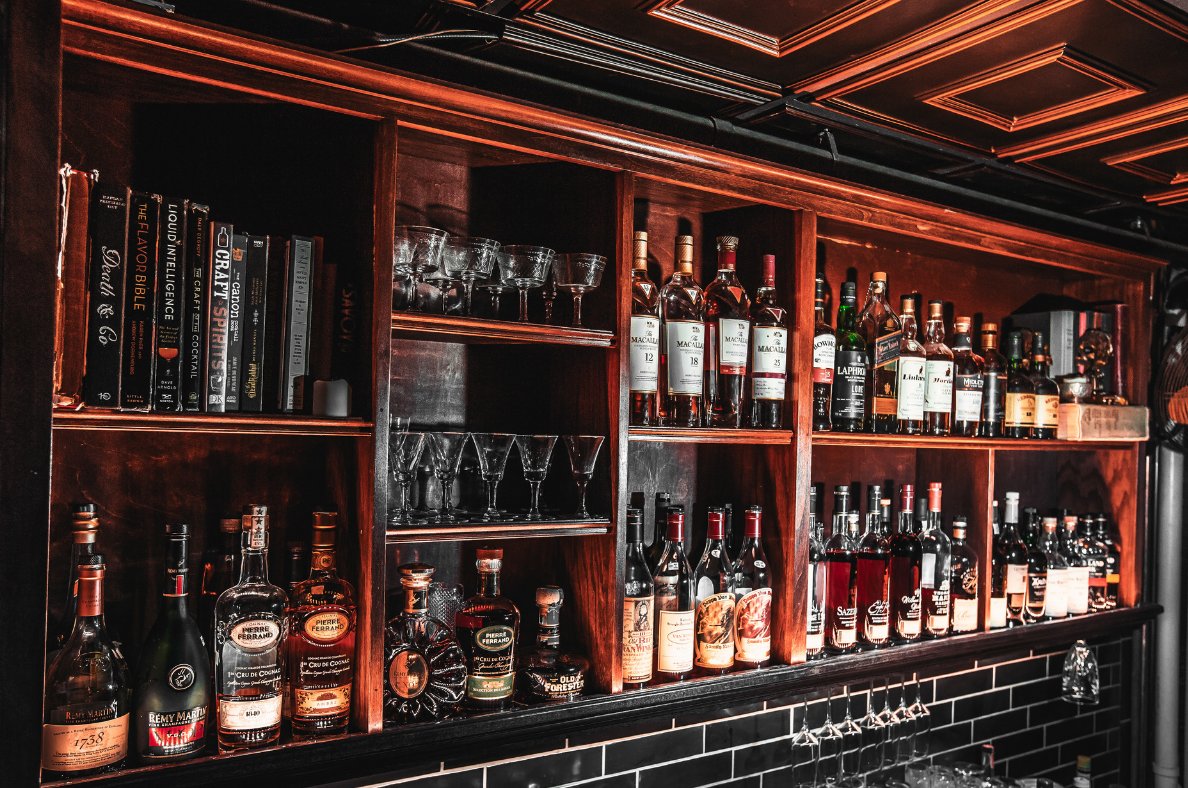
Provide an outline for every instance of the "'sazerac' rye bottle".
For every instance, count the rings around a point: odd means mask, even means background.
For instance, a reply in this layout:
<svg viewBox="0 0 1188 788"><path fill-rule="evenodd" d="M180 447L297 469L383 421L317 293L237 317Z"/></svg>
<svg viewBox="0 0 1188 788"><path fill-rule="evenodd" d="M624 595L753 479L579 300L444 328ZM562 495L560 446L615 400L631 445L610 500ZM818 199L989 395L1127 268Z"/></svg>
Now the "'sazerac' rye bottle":
<svg viewBox="0 0 1188 788"><path fill-rule="evenodd" d="M915 311L915 301L910 295L901 297L901 332L899 357L897 363L897 423L899 434L918 435L924 432L924 407L926 383L926 353L924 347L917 339L918 330Z"/></svg>
<svg viewBox="0 0 1188 788"><path fill-rule="evenodd" d="M762 544L761 534L762 510L760 506L751 506L745 512L744 537L739 554L733 565L733 583L736 596L734 633L735 639L735 666L741 668L759 668L767 665L770 660L772 589L772 574Z"/></svg>
<svg viewBox="0 0 1188 788"><path fill-rule="evenodd" d="M643 511L632 507L627 513L626 551L623 581L624 604L623 613L623 649L622 660L624 689L640 689L652 679L653 643L655 608L654 580L643 552Z"/></svg>
<svg viewBox="0 0 1188 788"><path fill-rule="evenodd" d="M705 304L704 294L693 278L693 240L691 236L678 236L676 246L676 268L672 277L661 290L661 307L664 324L664 365L667 373L665 424L680 427L701 427L703 422L702 399L704 382L705 328L704 318Z"/></svg>
<svg viewBox="0 0 1188 788"><path fill-rule="evenodd" d="M967 316L959 316L954 319L954 335L952 345L954 357L953 416L952 435L963 437L975 437L978 433L983 407L984 384L984 361L972 348L971 326L972 320Z"/></svg>
<svg viewBox="0 0 1188 788"><path fill-rule="evenodd" d="M868 370L866 343L856 329L856 284L848 281L843 283L835 336L835 362L831 412L832 430L846 432L862 432L866 423L866 385Z"/></svg>
<svg viewBox="0 0 1188 788"><path fill-rule="evenodd" d="M629 342L630 386L631 397L630 424L634 426L655 426L659 423L658 416L660 348L661 331L659 290L647 274L647 232L638 231L633 235L632 299Z"/></svg>
<svg viewBox="0 0 1188 788"><path fill-rule="evenodd" d="M836 340L833 328L829 325L825 307L825 282L818 277L815 284L814 311L814 331L812 365L813 392L812 397L813 429L817 431L827 431L832 428L831 413L832 392L834 377Z"/></svg>
<svg viewBox="0 0 1188 788"><path fill-rule="evenodd" d="M727 553L725 542L724 511L719 507L711 507L707 515L707 537L702 554L694 571L694 582L696 598L695 643L695 666L699 675L719 675L731 670L734 662L734 621L736 600L733 585L733 563Z"/></svg>
<svg viewBox="0 0 1188 788"><path fill-rule="evenodd" d="M1059 417L1059 386L1050 376L1047 352L1043 331L1033 332L1031 376L1035 391L1035 410L1032 437L1038 439L1056 439Z"/></svg>
<svg viewBox="0 0 1188 788"><path fill-rule="evenodd" d="M929 301L929 314L925 332L926 374L925 402L924 407L925 435L945 436L950 433L952 417L954 360L952 350L944 343L944 305L943 301Z"/></svg>
<svg viewBox="0 0 1188 788"><path fill-rule="evenodd" d="M1003 437L1007 375L1007 360L998 350L998 326L994 323L984 323L981 332L982 342L983 376L982 409L978 433L980 437L994 438Z"/></svg>
<svg viewBox="0 0 1188 788"><path fill-rule="evenodd" d="M869 422L876 433L893 434L897 428L897 361L899 357L901 340L901 323L888 301L887 275L883 272L874 272L868 288L867 299L858 318L858 328L867 346L869 369L866 408Z"/></svg>
<svg viewBox="0 0 1188 788"><path fill-rule="evenodd" d="M757 428L778 429L782 427L788 367L787 362L787 350L790 336L787 311L780 305L775 285L775 255L764 255L762 286L757 290L751 309L752 336L751 341L750 400L750 426Z"/></svg>
<svg viewBox="0 0 1188 788"><path fill-rule="evenodd" d="M830 653L839 654L854 651L857 639L857 533L858 517L856 512L849 512L849 485L835 486L835 499L832 534L825 548L826 578L825 606L825 646Z"/></svg>
<svg viewBox="0 0 1188 788"><path fill-rule="evenodd" d="M718 275L705 287L706 347L706 398L708 402L708 426L738 428L742 426L744 392L745 388L751 330L750 321L750 298L738 279L736 271L737 236L722 236L717 239L718 257Z"/></svg>

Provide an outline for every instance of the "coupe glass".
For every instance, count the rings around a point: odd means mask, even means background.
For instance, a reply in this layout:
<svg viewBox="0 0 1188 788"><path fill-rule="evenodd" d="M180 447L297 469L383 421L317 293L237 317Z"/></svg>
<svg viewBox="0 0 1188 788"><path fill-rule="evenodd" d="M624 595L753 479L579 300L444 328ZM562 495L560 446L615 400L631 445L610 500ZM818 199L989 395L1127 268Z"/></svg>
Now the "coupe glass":
<svg viewBox="0 0 1188 788"><path fill-rule="evenodd" d="M452 487L459 468L462 452L470 433L460 432L436 432L429 434L429 443L433 464L434 474L439 481L441 489L441 503L435 519L439 522L453 522L457 520L452 501Z"/></svg>
<svg viewBox="0 0 1188 788"><path fill-rule="evenodd" d="M537 520L542 519L539 507L539 498L540 486L547 474L550 458L558 436L546 435L516 435L515 440L520 456L524 478L529 482L531 491L531 505L526 519Z"/></svg>
<svg viewBox="0 0 1188 788"><path fill-rule="evenodd" d="M401 506L391 519L394 524L406 525L411 522L410 488L416 478L418 465L426 442L426 434L398 429L390 432L389 452L393 475L401 488Z"/></svg>
<svg viewBox="0 0 1188 788"><path fill-rule="evenodd" d="M844 775L842 758L844 749L844 740L841 730L832 722L832 697L827 697L825 708L825 720L821 727L816 729L813 733L818 742L820 756L818 771L818 780L826 784L835 784L841 780Z"/></svg>
<svg viewBox="0 0 1188 788"><path fill-rule="evenodd" d="M917 674L913 673L913 682L915 686L915 700L908 710L915 721L913 743L913 757L918 758L925 758L929 755L931 724L931 714L926 705L921 702L920 691L920 685Z"/></svg>
<svg viewBox="0 0 1188 788"><path fill-rule="evenodd" d="M479 464L481 477L486 486L487 498L487 509L478 519L488 521L500 519L503 513L498 509L496 501L497 487L504 475L506 464L515 436L511 434L495 433L473 433L471 437L475 446Z"/></svg>
<svg viewBox="0 0 1188 788"><path fill-rule="evenodd" d="M802 705L802 725L791 741L791 761L793 772L793 780L790 788L815 788L818 784L818 764L820 757L819 743L808 727L807 718L807 702Z"/></svg>
<svg viewBox="0 0 1188 788"><path fill-rule="evenodd" d="M558 287L571 293L573 300L573 316L572 327L582 327L581 308L583 295L599 286L606 264L606 257L589 253L560 254L554 265L554 277Z"/></svg>
<svg viewBox="0 0 1188 788"><path fill-rule="evenodd" d="M484 291L488 294L490 300L488 308L492 319L501 319L501 298L504 293L513 288L501 278L505 265L503 258L507 256L501 251L495 254L495 262L498 270L493 272L491 277L478 283L477 289Z"/></svg>
<svg viewBox="0 0 1188 788"><path fill-rule="evenodd" d="M444 243L448 235L445 231L435 228L423 226L398 226L395 231L394 278L398 273L402 278L411 279L411 295L402 298L407 309L415 310L419 309L419 283L426 273L435 272L439 270Z"/></svg>
<svg viewBox="0 0 1188 788"><path fill-rule="evenodd" d="M598 454L604 441L604 436L566 435L564 439L568 454L573 478L579 490L579 502L578 509L574 516L578 519L590 519L591 516L586 507L586 492L588 483L592 477Z"/></svg>
<svg viewBox="0 0 1188 788"><path fill-rule="evenodd" d="M506 284L514 286L519 290L520 299L519 322L528 322L528 289L542 286L548 276L555 254L554 250L544 247L520 245L503 246L499 261L501 278Z"/></svg>
<svg viewBox="0 0 1188 788"><path fill-rule="evenodd" d="M1098 662L1084 640L1078 640L1070 648L1064 661L1062 673L1062 700L1080 706L1096 706L1100 701L1100 683Z"/></svg>
<svg viewBox="0 0 1188 788"><path fill-rule="evenodd" d="M465 287L464 310L466 315L472 315L473 291L476 281L488 279L494 269L499 251L499 242L490 239L474 237L475 238L451 238L446 242L442 256L443 266L449 276L462 281Z"/></svg>

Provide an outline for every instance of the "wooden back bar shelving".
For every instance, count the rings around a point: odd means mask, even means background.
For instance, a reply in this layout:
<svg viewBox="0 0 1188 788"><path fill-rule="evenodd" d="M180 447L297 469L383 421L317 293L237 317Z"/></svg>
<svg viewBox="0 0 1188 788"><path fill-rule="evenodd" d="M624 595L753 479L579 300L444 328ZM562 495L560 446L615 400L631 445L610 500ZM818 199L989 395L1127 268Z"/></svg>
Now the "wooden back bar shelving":
<svg viewBox="0 0 1188 788"><path fill-rule="evenodd" d="M338 741L294 747L328 764L367 754L379 765L441 743L532 733L535 725L608 723L656 704L754 694L852 675L844 664L804 666L808 536L803 525L811 481L944 481L947 512L970 516L970 542L989 565L990 501L1008 489L1020 490L1029 504L1112 511L1122 532L1125 607L1140 606L1146 499L1145 447L1140 444L1078 444L811 434L812 279L819 265L835 290L852 267L863 282L873 269L889 271L893 295L919 287L967 312L996 321L1039 290L1130 304L1130 395L1139 404L1146 400L1152 279L1164 262L603 123L398 74L368 65L94 0L63 3L63 158L122 182L200 197L269 231L320 232L357 274L365 306L352 420L62 413L53 416L50 589L64 584L69 502L84 496L100 505L103 549L112 559L111 617L131 643L142 637L154 606L159 525L164 518L186 518L204 528L229 508L257 499L275 507L273 548L304 534L311 508L329 498L345 513L344 565L361 596L354 734ZM441 580L472 586L475 542L506 546L506 587L531 621L530 590L553 581L567 588L566 640L592 656L591 698L565 708L512 713L494 734L490 720L465 720L382 733L382 636L398 563L418 558L439 565ZM713 236L740 235L740 275L750 290L757 284L760 254L777 253L777 287L794 320L785 429L723 431L628 428L627 336L632 229L648 230L654 279L672 272L672 236L693 231L701 283L713 276ZM621 693L619 581L628 495L636 490L694 504L694 548L704 533L704 505L731 500L737 508L764 505L766 549L776 572L773 670L628 694ZM398 415L419 425L490 431L604 434L608 438L591 491L591 509L609 518L575 524L400 528L386 522L394 501L387 460L389 420ZM392 312L392 231L397 223L439 225L450 231L609 256L602 287L586 297L587 329ZM98 781L200 780L286 768L271 751L227 761L218 757L153 771L134 769ZM145 139L185 119L216 136L193 161L175 161ZM558 446L545 495L564 507L572 500L564 451ZM927 645L927 659L971 653L968 637ZM1026 644L1027 631L975 635L1003 646ZM1116 613L1117 627L1138 626L1142 609ZM237 172L209 173L210 163L232 154ZM516 501L520 479L510 470L500 494ZM1045 637L1076 636L1078 621L1062 622ZM867 660L853 670L878 672L880 660ZM72 333L67 348L81 353L81 334ZM1083 628L1097 632L1108 626L1104 617Z"/></svg>

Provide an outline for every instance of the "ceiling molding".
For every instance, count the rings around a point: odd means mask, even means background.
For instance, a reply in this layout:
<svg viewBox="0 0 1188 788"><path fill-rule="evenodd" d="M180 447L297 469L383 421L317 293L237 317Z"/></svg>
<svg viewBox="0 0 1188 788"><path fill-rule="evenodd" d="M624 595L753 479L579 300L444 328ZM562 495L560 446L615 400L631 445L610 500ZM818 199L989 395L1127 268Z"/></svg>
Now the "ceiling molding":
<svg viewBox="0 0 1188 788"><path fill-rule="evenodd" d="M1000 156L1013 158L1022 162L1032 161L1110 142L1188 120L1188 93L1167 101L1103 120L1011 146L1001 148L997 151Z"/></svg>
<svg viewBox="0 0 1188 788"><path fill-rule="evenodd" d="M1172 185L1188 182L1188 172L1169 171L1138 163L1144 160L1175 151L1188 149L1188 136L1182 136L1142 148L1106 157L1101 160L1103 163L1163 184Z"/></svg>

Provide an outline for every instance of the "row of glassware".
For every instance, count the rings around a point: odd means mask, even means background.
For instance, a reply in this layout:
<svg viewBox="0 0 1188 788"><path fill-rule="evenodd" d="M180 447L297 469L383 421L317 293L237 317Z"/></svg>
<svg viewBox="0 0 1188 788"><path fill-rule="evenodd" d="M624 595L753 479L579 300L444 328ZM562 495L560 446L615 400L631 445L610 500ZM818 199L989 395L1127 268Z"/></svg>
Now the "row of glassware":
<svg viewBox="0 0 1188 788"><path fill-rule="evenodd" d="M586 507L586 488L592 476L604 437L585 435L517 435L508 433L420 432L397 428L391 432L389 449L392 472L401 489L401 506L390 519L393 525L409 525L416 522L453 523L468 521L492 522L521 519L535 521L546 519L540 509L540 487L547 475L554 446L560 436L566 447L572 476L579 493L578 509L570 517L581 520L592 519ZM482 479L486 488L486 508L480 512L459 511L452 503L452 488L459 471L463 451L468 441L473 442ZM524 478L530 484L531 504L526 514L513 515L497 506L497 492L513 443L518 449ZM434 475L440 482L440 506L426 517L418 517L411 507L410 491L426 448Z"/></svg>
<svg viewBox="0 0 1188 788"><path fill-rule="evenodd" d="M490 314L497 318L500 313L500 298L504 292L515 288L519 293L519 322L528 322L528 294L531 289L544 287L547 281L553 297L558 289L571 293L573 300L573 326L582 327L581 303L583 295L599 286L606 264L606 257L592 253L557 254L554 250L543 246L505 245L489 238L452 236L443 230L425 226L400 226L396 228L393 279L393 304L395 309L410 311L439 311L444 314L460 309L467 317L475 314L474 289L485 291L490 297ZM545 323L552 322L552 298L545 297ZM462 288L461 303L455 295L460 283ZM441 301L434 310L434 297Z"/></svg>

